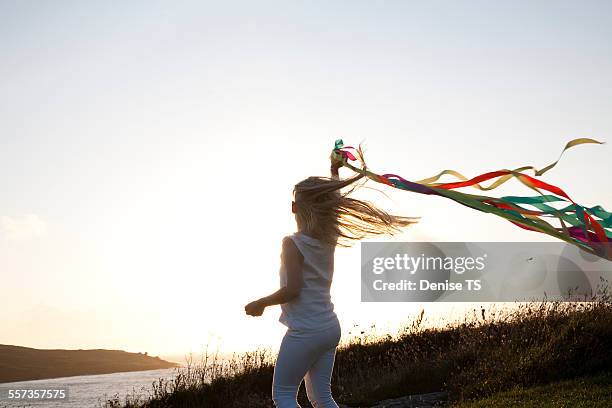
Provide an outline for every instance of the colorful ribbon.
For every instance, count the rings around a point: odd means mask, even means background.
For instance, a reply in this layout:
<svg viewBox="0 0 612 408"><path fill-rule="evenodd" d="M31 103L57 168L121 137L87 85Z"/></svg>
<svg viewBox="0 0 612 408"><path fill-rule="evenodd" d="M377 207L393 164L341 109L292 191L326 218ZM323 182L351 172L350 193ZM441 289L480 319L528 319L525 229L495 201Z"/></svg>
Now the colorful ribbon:
<svg viewBox="0 0 612 408"><path fill-rule="evenodd" d="M366 166L361 149L343 145L342 139L336 140L332 155L333 160L340 161L342 165L375 181L400 189L422 194L442 196L474 209L499 216L526 230L544 233L575 245L588 252L612 261L612 214L600 206L588 208L575 203L563 189L535 178L542 175L557 164L566 150L575 146L588 143L603 144L595 139L579 138L567 143L557 161L539 170L532 166L525 166L512 170L505 169L485 173L470 179L453 170L445 170L432 177L417 181L409 181L396 174L377 174L370 171ZM454 190L463 187L473 187L483 191L494 189L514 177L526 186L537 192L540 196L517 196L493 197L465 193ZM436 182L444 175L453 175L458 181L446 183ZM563 208L557 209L549 204L563 202L569 204ZM545 219L558 219L560 227L554 226ZM535 177L524 174L528 170L532 170ZM480 184L492 180L492 184L486 187ZM359 162L361 166L355 166L349 162ZM525 208L529 205L535 209Z"/></svg>

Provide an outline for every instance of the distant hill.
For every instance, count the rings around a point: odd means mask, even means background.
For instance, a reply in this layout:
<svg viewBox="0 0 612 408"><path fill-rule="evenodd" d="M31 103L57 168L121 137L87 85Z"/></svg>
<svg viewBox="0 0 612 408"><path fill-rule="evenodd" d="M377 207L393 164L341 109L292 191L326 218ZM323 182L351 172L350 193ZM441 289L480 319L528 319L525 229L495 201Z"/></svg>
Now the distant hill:
<svg viewBox="0 0 612 408"><path fill-rule="evenodd" d="M131 353L119 350L106 350L100 349L84 350L38 349L8 345L0 345L0 383L85 375L104 374L117 372L140 371L176 367L178 364L163 360L158 357L153 357L140 353Z"/></svg>

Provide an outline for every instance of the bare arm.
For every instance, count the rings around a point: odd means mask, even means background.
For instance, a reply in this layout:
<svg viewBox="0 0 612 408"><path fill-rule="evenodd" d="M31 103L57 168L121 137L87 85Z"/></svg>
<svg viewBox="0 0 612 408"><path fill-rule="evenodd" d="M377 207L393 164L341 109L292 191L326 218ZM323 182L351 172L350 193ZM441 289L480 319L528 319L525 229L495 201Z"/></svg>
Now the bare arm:
<svg viewBox="0 0 612 408"><path fill-rule="evenodd" d="M334 179L338 180L339 178L339 168L342 167L342 162L338 161L332 161L330 169L331 173L331 178Z"/></svg>
<svg viewBox="0 0 612 408"><path fill-rule="evenodd" d="M245 306L245 311L248 315L255 316L261 316L265 308L269 306L286 303L298 297L300 294L303 282L303 257L291 238L287 237L283 240L282 251L282 261L286 269L287 277L287 284L274 293L250 303Z"/></svg>

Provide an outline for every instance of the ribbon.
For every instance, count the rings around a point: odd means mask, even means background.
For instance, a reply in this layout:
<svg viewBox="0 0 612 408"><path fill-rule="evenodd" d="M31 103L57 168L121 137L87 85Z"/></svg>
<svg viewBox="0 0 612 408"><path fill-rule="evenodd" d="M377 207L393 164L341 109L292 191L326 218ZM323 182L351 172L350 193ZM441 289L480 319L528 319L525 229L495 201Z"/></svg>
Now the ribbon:
<svg viewBox="0 0 612 408"><path fill-rule="evenodd" d="M374 181L396 188L421 194L441 196L482 212L494 214L507 220L519 227L531 231L543 233L572 244L587 252L612 261L612 214L600 206L585 207L578 204L562 189L537 178L557 165L567 149L584 144L604 144L596 140L587 138L578 138L567 143L556 161L540 169L530 166L524 166L511 170L505 169L484 173L469 179L457 171L448 169L440 172L434 176L417 181L410 181L396 174L378 174L371 171L366 166L361 147L344 146L342 139L336 140L331 158L346 167ZM454 191L458 188L472 187L482 191L493 190L513 178L519 180L522 184L538 193L538 196L516 196L494 197ZM454 176L458 181L443 183L437 181L444 175ZM558 210L549 203L568 204ZM550 221L557 220L561 226L554 226ZM491 181L490 185L484 187L481 183ZM524 173L533 170L533 176Z"/></svg>

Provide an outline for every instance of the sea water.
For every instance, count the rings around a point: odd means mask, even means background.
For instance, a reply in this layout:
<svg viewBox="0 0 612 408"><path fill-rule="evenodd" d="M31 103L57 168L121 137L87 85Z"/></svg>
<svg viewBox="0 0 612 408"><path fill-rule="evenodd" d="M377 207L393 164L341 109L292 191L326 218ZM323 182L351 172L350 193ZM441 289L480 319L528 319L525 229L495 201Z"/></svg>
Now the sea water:
<svg viewBox="0 0 612 408"><path fill-rule="evenodd" d="M67 377L51 379L6 383L0 383L0 387L3 391L0 403L0 408L42 407L65 408L78 408L103 407L106 400L118 396L120 401L124 401L126 394L148 396L152 389L152 384L161 378L172 379L177 369L165 369L131 372ZM68 389L68 400L58 401L49 400L41 401L24 400L18 401L7 400L7 393L3 390L12 389L50 389L62 387Z"/></svg>

